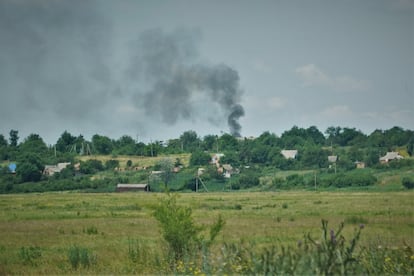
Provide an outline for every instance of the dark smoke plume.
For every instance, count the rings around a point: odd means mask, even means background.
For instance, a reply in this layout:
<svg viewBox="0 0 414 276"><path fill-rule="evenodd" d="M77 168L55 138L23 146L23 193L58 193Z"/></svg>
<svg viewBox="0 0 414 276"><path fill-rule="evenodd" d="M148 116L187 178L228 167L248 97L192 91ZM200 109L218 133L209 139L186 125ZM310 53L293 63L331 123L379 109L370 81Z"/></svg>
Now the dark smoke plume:
<svg viewBox="0 0 414 276"><path fill-rule="evenodd" d="M207 99L206 106L213 104L219 106L222 112L226 116L231 135L240 136L241 126L238 119L244 115L244 110L240 103L242 91L239 86L239 77L237 71L224 64L214 65L208 65L200 62L197 47L198 33L193 31L180 30L170 33L164 33L160 28L143 32L132 49L135 53L135 57L129 69L130 76L134 78L138 77L150 85L140 97L140 101L147 112L152 115L160 115L164 122L173 124L180 119L189 119L197 116L194 109L193 98L200 96Z"/></svg>

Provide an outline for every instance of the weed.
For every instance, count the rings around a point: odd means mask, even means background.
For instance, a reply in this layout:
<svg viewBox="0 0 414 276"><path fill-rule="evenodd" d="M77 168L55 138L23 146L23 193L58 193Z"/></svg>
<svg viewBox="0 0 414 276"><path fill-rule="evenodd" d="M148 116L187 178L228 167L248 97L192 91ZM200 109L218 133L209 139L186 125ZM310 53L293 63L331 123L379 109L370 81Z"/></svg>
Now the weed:
<svg viewBox="0 0 414 276"><path fill-rule="evenodd" d="M40 247L37 247L32 246L28 247L21 247L19 251L19 257L24 264L30 264L33 266L37 265L36 264L36 259L40 258L42 254L41 255L41 251Z"/></svg>
<svg viewBox="0 0 414 276"><path fill-rule="evenodd" d="M287 209L288 208L288 204L287 203L283 203L282 206L283 209Z"/></svg>
<svg viewBox="0 0 414 276"><path fill-rule="evenodd" d="M72 245L68 250L68 259L72 267L72 269L77 269L80 265L84 268L89 268L91 264L92 265L96 264L97 260L97 256L90 251L89 249L75 245Z"/></svg>
<svg viewBox="0 0 414 276"><path fill-rule="evenodd" d="M134 263L138 263L142 265L145 265L149 263L150 259L150 255L151 249L147 246L140 240L136 239L128 239L128 258Z"/></svg>

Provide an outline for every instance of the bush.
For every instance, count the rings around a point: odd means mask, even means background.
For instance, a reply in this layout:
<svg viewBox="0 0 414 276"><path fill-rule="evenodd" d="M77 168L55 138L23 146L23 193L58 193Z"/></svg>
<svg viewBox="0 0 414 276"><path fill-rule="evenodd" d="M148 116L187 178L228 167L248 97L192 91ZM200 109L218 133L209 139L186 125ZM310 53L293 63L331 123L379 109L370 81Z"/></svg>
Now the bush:
<svg viewBox="0 0 414 276"><path fill-rule="evenodd" d="M402 185L407 189L413 189L414 187L414 179L409 177L404 177L402 180Z"/></svg>
<svg viewBox="0 0 414 276"><path fill-rule="evenodd" d="M245 173L241 175L239 179L239 184L241 188L248 188L257 186L261 183L260 182L259 176L253 173Z"/></svg>
<svg viewBox="0 0 414 276"><path fill-rule="evenodd" d="M202 151L196 151L192 153L190 159L190 165L193 166L199 166L208 165L211 160L211 156L207 153Z"/></svg>
<svg viewBox="0 0 414 276"><path fill-rule="evenodd" d="M351 187L368 186L373 185L377 182L377 178L372 174L368 172L352 171L351 172L334 174L328 175L321 178L321 182L322 186L332 186L340 188L347 187Z"/></svg>
<svg viewBox="0 0 414 276"><path fill-rule="evenodd" d="M80 172L86 174L93 174L99 171L103 171L104 169L104 167L101 161L100 160L92 159L91 159L84 162L81 162L80 167Z"/></svg>
<svg viewBox="0 0 414 276"><path fill-rule="evenodd" d="M224 226L224 222L220 215L216 222L210 228L210 240L204 240L201 234L204 227L195 224L192 217L192 210L188 207L179 206L176 201L177 196L169 194L167 198L161 200L160 204L155 209L154 216L158 221L160 223L162 236L168 245L169 256L176 261L181 260L190 253L194 254L204 245L210 245L211 243Z"/></svg>
<svg viewBox="0 0 414 276"><path fill-rule="evenodd" d="M119 167L119 162L118 160L110 159L111 160L107 160L105 163L105 168L108 170L112 170L117 167ZM130 161L129 159L128 161Z"/></svg>

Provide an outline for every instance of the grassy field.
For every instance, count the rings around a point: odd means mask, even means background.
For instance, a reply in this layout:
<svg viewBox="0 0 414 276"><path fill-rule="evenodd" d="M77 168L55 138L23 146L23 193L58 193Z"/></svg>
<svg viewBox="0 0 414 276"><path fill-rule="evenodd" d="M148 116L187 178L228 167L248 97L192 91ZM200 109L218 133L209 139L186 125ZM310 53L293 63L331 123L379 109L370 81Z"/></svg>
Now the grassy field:
<svg viewBox="0 0 414 276"><path fill-rule="evenodd" d="M114 273L118 274L139 273L155 273L157 268L137 268L137 264L130 260L128 252L131 241L137 242L152 252L162 252L162 241L157 222L152 215L153 209L165 195L156 193L92 194L64 192L60 193L0 195L0 274L29 274ZM277 243L294 246L308 231L317 238L320 234L320 218L328 219L330 227L335 228L341 221L345 222L345 236L352 233L361 224L365 225L361 239L361 244L387 247L399 247L405 244L414 247L414 197L412 192L296 192L282 192L198 193L179 194L178 204L191 207L196 221L200 223L209 224L221 214L227 223L218 238L217 242L253 242L260 246ZM90 267L74 270L68 258L68 252L75 246L86 247L96 260Z"/></svg>
<svg viewBox="0 0 414 276"><path fill-rule="evenodd" d="M142 156L135 156L119 155L115 156L107 155L96 155L78 156L79 160L84 161L92 159L96 159L101 161L104 163L109 160L113 159L119 161L120 167L125 168L128 160L132 160L133 167L139 166L140 167L144 167L153 166L162 159L166 158L170 159L175 162L178 157L184 166L188 166L190 157L190 154L182 153L184 154L173 154L165 156L148 157Z"/></svg>

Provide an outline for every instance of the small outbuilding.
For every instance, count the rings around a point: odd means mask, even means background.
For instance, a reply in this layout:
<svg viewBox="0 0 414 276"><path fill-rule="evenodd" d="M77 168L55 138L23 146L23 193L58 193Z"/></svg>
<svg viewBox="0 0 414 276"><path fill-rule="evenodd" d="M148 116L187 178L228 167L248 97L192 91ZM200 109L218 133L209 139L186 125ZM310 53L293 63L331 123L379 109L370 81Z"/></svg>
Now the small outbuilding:
<svg viewBox="0 0 414 276"><path fill-rule="evenodd" d="M403 159L403 155L402 157L398 152L387 152L385 156L379 158L380 163L388 163L390 161L394 160L398 160Z"/></svg>
<svg viewBox="0 0 414 276"><path fill-rule="evenodd" d="M332 163L336 163L338 160L338 156L334 155L330 155L332 156L328 156L328 162Z"/></svg>
<svg viewBox="0 0 414 276"><path fill-rule="evenodd" d="M365 166L365 162L360 161L356 161L355 164L357 169L361 169L365 168L366 164Z"/></svg>
<svg viewBox="0 0 414 276"><path fill-rule="evenodd" d="M295 159L297 157L298 151L299 150L282 150L281 153L285 159Z"/></svg>
<svg viewBox="0 0 414 276"><path fill-rule="evenodd" d="M116 191L117 192L130 192L134 191L139 192L149 192L150 190L150 188L148 184L117 184Z"/></svg>

